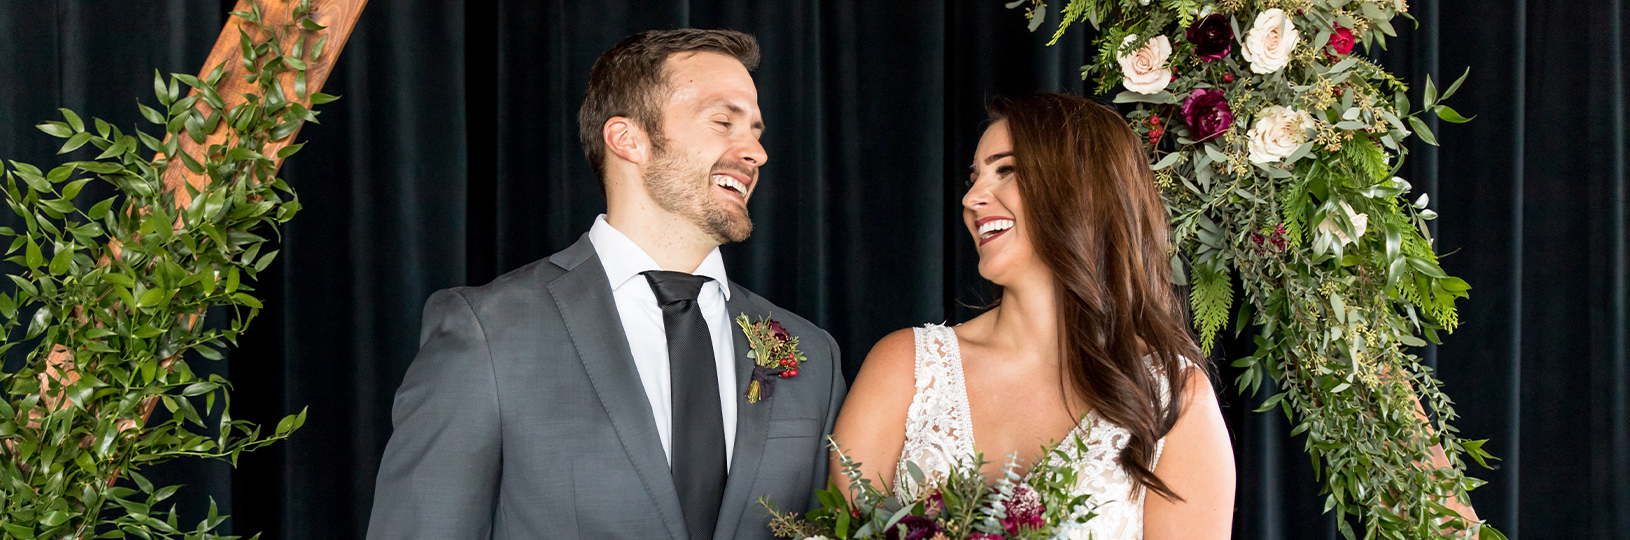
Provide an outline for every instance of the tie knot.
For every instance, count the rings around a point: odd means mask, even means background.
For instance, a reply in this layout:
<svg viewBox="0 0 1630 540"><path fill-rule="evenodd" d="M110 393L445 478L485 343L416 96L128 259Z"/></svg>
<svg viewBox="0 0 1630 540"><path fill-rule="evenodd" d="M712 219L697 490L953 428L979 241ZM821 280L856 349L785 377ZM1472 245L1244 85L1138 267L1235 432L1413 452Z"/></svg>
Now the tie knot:
<svg viewBox="0 0 1630 540"><path fill-rule="evenodd" d="M649 283L660 305L667 305L684 301L696 302L703 285L712 279L708 277L680 272L654 270L642 272Z"/></svg>

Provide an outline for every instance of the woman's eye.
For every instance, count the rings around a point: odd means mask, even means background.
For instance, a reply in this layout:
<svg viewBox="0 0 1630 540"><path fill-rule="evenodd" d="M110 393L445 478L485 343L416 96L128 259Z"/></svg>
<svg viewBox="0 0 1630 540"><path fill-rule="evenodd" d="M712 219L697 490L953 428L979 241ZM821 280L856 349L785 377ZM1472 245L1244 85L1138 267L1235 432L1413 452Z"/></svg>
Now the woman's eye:
<svg viewBox="0 0 1630 540"><path fill-rule="evenodd" d="M1011 165L1005 165L998 168L996 172L999 175L1005 176L1014 172L1015 168Z"/></svg>

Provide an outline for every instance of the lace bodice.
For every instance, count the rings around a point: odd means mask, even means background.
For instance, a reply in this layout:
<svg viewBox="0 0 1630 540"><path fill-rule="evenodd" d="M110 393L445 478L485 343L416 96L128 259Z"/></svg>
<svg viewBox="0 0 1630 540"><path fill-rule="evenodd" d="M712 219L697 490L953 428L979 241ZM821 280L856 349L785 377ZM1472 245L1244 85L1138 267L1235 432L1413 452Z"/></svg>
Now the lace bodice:
<svg viewBox="0 0 1630 540"><path fill-rule="evenodd" d="M943 479L955 462L971 459L975 452L972 422L957 338L953 329L937 324L915 329L915 393L908 409L905 443L895 473L894 492L903 499L914 499L923 486L917 485L905 464L910 461L924 473L924 484L931 485ZM1143 535L1143 493L1119 465L1118 457L1130 440L1128 431L1090 412L1072 432L1063 446L1079 471L1076 493L1090 494L1099 515L1088 521L1085 528L1074 532L1070 538L1100 540L1141 539ZM1077 455L1073 441L1082 437L1087 449L1085 456ZM1164 439L1157 443L1153 470L1163 448Z"/></svg>

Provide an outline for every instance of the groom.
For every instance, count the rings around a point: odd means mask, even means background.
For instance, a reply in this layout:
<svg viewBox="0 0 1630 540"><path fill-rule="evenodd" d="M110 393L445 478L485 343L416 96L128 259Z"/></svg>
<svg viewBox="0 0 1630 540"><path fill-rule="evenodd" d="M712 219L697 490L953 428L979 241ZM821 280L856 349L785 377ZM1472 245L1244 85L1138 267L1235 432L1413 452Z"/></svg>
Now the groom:
<svg viewBox="0 0 1630 540"><path fill-rule="evenodd" d="M681 30L645 32L625 39L595 62L579 117L581 142L605 190L608 209L582 238L565 250L500 277L488 285L438 291L425 305L420 349L395 397L392 435L381 463L368 535L370 539L574 538L769 539L768 515L756 500L765 495L785 509L810 508L813 490L827 485L827 453L824 446L845 392L836 345L821 329L728 280L718 245L745 240L753 229L746 206L768 156L758 140L763 128L750 72L760 57L754 37L734 31ZM780 377L754 369L749 340L733 320L740 315L773 318L794 337L807 361ZM754 378L767 390L755 404L743 396Z"/></svg>

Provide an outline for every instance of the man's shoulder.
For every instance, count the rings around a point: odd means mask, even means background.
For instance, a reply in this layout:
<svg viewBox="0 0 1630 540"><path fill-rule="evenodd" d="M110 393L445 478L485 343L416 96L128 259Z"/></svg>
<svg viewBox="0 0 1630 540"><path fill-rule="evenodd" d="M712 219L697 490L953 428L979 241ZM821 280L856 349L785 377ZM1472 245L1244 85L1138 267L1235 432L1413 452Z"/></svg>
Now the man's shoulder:
<svg viewBox="0 0 1630 540"><path fill-rule="evenodd" d="M548 284L567 272L567 271L552 263L546 257L505 273L482 285L454 287L444 291L458 294L473 304L541 293L547 294Z"/></svg>
<svg viewBox="0 0 1630 540"><path fill-rule="evenodd" d="M431 296L432 303L439 296L453 295L460 298L478 313L492 308L547 300L552 297L551 284L593 256L591 249L585 258L580 246L574 244L572 247L522 266L501 275L482 285L454 287L438 291Z"/></svg>

